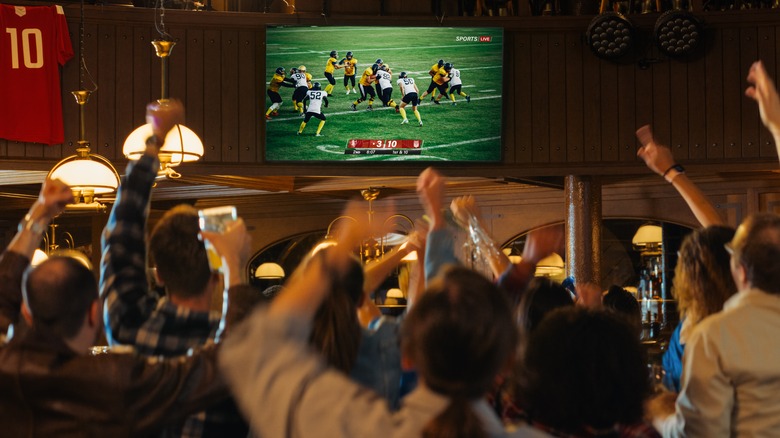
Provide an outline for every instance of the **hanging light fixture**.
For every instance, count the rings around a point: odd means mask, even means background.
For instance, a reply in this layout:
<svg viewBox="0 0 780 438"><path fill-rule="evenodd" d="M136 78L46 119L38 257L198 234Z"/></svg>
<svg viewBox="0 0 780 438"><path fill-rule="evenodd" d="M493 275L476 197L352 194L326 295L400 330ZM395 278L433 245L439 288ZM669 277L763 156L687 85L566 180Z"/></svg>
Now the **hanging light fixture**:
<svg viewBox="0 0 780 438"><path fill-rule="evenodd" d="M634 43L634 31L633 26L629 20L620 13L608 11L609 12L603 12L592 20L587 30L586 36L588 45L593 53L600 58L610 60L614 60L623 56L629 53Z"/></svg>
<svg viewBox="0 0 780 438"><path fill-rule="evenodd" d="M285 277L285 273L283 268L279 264L272 262L265 262L258 266L254 273L255 278L260 279L268 280L281 279Z"/></svg>
<svg viewBox="0 0 780 438"><path fill-rule="evenodd" d="M658 225L650 223L646 223L639 227L632 239L633 248L638 251L645 252L653 252L660 251L662 247L663 235L662 227Z"/></svg>
<svg viewBox="0 0 780 438"><path fill-rule="evenodd" d="M204 151L203 143L195 132L183 125L179 124L174 127L166 136L163 148L159 151L160 167L160 174L170 178L178 178L182 176L172 168L184 162L198 161L203 155ZM162 39L151 42L157 56L161 61L161 102L169 99L168 82L168 64L169 58L176 43L170 40L170 35L165 31L164 18L164 6L160 6L160 25L155 24ZM153 135L152 125L147 123L135 129L126 139L123 146L123 153L129 160L136 160L144 154L146 147L146 140Z"/></svg>
<svg viewBox="0 0 780 438"><path fill-rule="evenodd" d="M80 26L80 69L79 82L80 90L72 92L79 107L79 139L77 143L76 154L66 157L55 165L48 174L46 178L58 179L67 184L73 192L75 203L68 206L66 210L105 210L105 206L96 200L95 196L110 193L116 190L120 181L119 175L109 160L98 154L91 153L90 144L86 139L85 105L88 101L91 93L97 90L97 86L89 75L94 87L92 91L84 89L84 75L89 73L86 67L84 48L84 27L83 4L82 0L82 12Z"/></svg>
<svg viewBox="0 0 780 438"><path fill-rule="evenodd" d="M414 228L414 223L410 218L402 214L395 214L388 217L384 222L385 228L394 226L394 230L382 236L373 236L366 239L361 242L359 250L360 261L365 264L380 259L388 249L403 243ZM374 214L373 207L373 201L379 197L380 193L380 189L371 187L360 191L361 195L369 204L367 213L368 215L368 227L372 223ZM325 247L333 245L334 237L332 233L333 227L339 220L351 220L356 222L357 220L350 216L339 216L332 221L329 225L326 234L325 241L321 242L314 250L315 252Z"/></svg>

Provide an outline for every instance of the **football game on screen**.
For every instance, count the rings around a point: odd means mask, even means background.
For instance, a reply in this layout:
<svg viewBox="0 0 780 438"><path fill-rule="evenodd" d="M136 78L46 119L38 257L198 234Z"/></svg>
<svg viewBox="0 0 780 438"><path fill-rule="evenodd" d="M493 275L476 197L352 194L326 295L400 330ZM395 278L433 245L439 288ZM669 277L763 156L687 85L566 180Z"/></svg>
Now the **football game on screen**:
<svg viewBox="0 0 780 438"><path fill-rule="evenodd" d="M499 28L447 28L331 27L267 27L267 38L264 116L262 122L266 124L266 161L468 161L495 162L501 160L502 89L505 73L503 66L503 30Z"/></svg>

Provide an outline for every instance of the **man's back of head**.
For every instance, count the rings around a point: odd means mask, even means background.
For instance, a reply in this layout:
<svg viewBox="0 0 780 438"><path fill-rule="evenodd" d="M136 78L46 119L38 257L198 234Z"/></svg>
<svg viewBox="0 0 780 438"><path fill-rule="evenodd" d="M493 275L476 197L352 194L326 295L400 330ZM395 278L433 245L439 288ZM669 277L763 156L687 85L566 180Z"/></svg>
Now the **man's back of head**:
<svg viewBox="0 0 780 438"><path fill-rule="evenodd" d="M733 255L733 263L740 265L744 268L745 279L748 285L773 294L780 294L780 241L780 216L769 213L761 213L749 216L739 227L730 245Z"/></svg>
<svg viewBox="0 0 780 438"><path fill-rule="evenodd" d="M26 274L23 284L23 300L32 318L33 326L49 330L60 335L65 339L70 339L77 335L89 310L98 297L98 290L96 281L92 272L80 262L72 257L55 256L48 259Z"/></svg>
<svg viewBox="0 0 780 438"><path fill-rule="evenodd" d="M170 294L186 298L201 294L208 283L211 273L204 244L198 237L199 230L197 210L193 206L183 204L175 207L166 212L153 229L150 237L149 254L157 269L158 275Z"/></svg>

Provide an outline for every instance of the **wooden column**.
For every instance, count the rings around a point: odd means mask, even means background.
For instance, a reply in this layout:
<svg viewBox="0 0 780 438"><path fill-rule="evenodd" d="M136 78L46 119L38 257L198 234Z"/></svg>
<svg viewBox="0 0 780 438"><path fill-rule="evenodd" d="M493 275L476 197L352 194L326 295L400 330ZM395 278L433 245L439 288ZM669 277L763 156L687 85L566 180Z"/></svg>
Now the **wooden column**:
<svg viewBox="0 0 780 438"><path fill-rule="evenodd" d="M566 253L566 275L574 278L576 282L593 282L600 285L601 274L600 257L600 242L602 211L601 182L599 177L567 175L565 179L566 221L565 225Z"/></svg>

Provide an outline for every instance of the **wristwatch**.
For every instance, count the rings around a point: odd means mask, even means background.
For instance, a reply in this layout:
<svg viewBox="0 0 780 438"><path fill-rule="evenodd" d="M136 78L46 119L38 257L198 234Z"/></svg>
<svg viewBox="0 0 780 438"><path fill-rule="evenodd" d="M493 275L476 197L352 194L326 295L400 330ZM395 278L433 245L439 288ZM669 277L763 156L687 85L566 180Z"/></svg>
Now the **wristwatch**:
<svg viewBox="0 0 780 438"><path fill-rule="evenodd" d="M674 164L666 170L662 176L667 182L671 183L676 176L682 173L685 173L685 170L683 166L679 164Z"/></svg>
<svg viewBox="0 0 780 438"><path fill-rule="evenodd" d="M46 232L47 224L32 219L30 214L28 212L19 224L18 227L18 232L21 232L25 230L29 230L37 234L41 235Z"/></svg>

